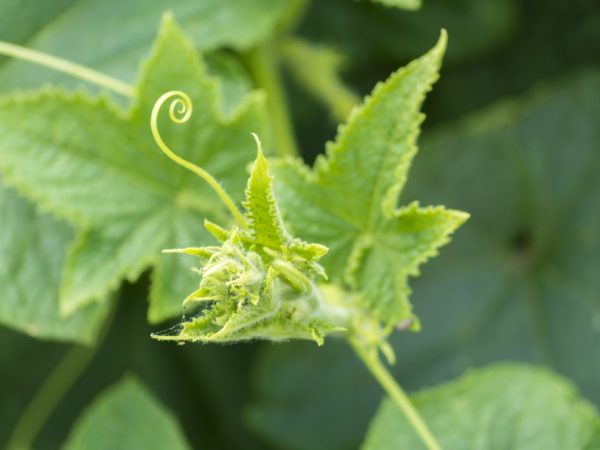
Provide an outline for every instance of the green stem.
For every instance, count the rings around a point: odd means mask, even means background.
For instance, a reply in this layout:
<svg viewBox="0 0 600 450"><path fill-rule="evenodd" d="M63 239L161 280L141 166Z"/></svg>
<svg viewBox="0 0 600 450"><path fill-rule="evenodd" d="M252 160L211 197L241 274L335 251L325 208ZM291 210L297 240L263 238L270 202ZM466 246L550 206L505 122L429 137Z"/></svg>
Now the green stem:
<svg viewBox="0 0 600 450"><path fill-rule="evenodd" d="M59 403L75 382L87 368L93 359L101 345L112 322L115 307L113 306L107 316L102 329L94 346L88 347L74 346L66 353L43 383L20 417L6 445L6 450L30 450L37 435Z"/></svg>
<svg viewBox="0 0 600 450"><path fill-rule="evenodd" d="M415 408L406 394L383 364L377 355L376 351L367 349L362 343L353 338L348 338L353 348L365 365L391 398L401 410L423 442L428 450L441 450L441 447Z"/></svg>
<svg viewBox="0 0 600 450"><path fill-rule="evenodd" d="M44 53L13 44L4 41L0 41L0 53L9 56L45 66L108 89L125 96L132 97L135 89L130 85L119 80L81 65Z"/></svg>
<svg viewBox="0 0 600 450"><path fill-rule="evenodd" d="M273 44L269 42L265 42L252 50L245 55L246 62L257 86L264 89L267 94L267 100L277 151L280 156L294 156L299 155L289 111L275 53L273 48Z"/></svg>

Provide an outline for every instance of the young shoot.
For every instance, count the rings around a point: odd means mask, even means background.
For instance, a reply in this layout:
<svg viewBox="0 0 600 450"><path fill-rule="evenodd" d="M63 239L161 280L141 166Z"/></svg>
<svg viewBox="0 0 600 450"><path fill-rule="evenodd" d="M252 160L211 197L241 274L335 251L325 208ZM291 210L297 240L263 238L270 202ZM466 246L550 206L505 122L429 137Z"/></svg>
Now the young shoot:
<svg viewBox="0 0 600 450"><path fill-rule="evenodd" d="M257 147L257 155L246 187L243 213L213 177L205 170L175 154L160 136L157 123L161 107L170 100L169 117L175 124L185 123L192 115L192 104L188 95L180 91L170 91L160 97L153 108L151 120L152 133L160 149L175 162L198 175L212 187L236 220L236 225L228 228L206 221L205 227L221 245L169 250L166 253L186 253L200 258L200 266L196 271L201 275L199 287L183 301L184 319L180 326L167 332L153 335L156 339L182 341L227 342L261 338L277 341L294 338L315 340L320 346L326 333L344 330L348 315L344 310L330 306L325 301L316 283L327 278L318 260L329 250L324 245L307 243L291 236L284 226L272 188L272 180L259 138L253 134Z"/></svg>

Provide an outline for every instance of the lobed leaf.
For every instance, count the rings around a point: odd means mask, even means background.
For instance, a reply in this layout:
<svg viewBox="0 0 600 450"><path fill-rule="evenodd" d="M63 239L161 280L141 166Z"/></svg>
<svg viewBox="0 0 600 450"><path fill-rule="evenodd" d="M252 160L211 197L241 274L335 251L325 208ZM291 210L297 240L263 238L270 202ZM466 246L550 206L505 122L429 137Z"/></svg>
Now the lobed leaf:
<svg viewBox="0 0 600 450"><path fill-rule="evenodd" d="M158 267L153 276L149 317L155 323L179 311L178 300L194 282L188 270L191 260L165 261L157 256L163 247L190 246L194 242L207 242L209 236L200 226L203 217L218 219L223 217L223 209L212 192L190 174L171 164L157 150L150 133L148 123L153 102L165 91L177 88L186 90L199 107L188 125L177 131L165 121L159 122L165 139L187 159L205 167L219 179L229 192L242 194L245 166L252 158L250 132L262 130L264 121L262 96L251 94L229 116L222 113L219 87L208 74L191 43L170 18L166 17L152 55L145 65L138 85L135 105L131 111L124 113L116 109L108 100L93 98L83 93L71 94L58 89L47 89L34 93L12 95L0 101L0 167L9 183L50 211L83 229L69 253L61 287L61 312L70 314L94 301L102 299L125 278L133 280L148 267Z"/></svg>
<svg viewBox="0 0 600 450"><path fill-rule="evenodd" d="M470 367L508 359L541 363L569 377L594 404L600 404L600 387L597 374L600 363L600 315L598 266L600 253L600 182L596 175L600 169L600 130L596 125L600 119L600 71L589 70L551 84L547 83L521 98L502 103L442 128L428 130L421 144L423 158L417 158L403 197L431 202L438 200L472 212L472 218L451 245L411 283L424 325L420 334L398 333L390 337L401 363L393 369L402 386L410 390L436 384L457 376ZM277 446L302 449L355 448L380 390L349 349L334 342L320 349L298 344L264 347L257 362L253 428ZM336 433L310 433L319 425ZM335 395L324 388L335 384ZM343 407L337 407L336 398L343 399ZM305 370L299 360L309 365Z"/></svg>
<svg viewBox="0 0 600 450"><path fill-rule="evenodd" d="M569 382L547 370L523 365L504 364L471 371L457 380L425 390L412 396L414 404L444 449L451 450L492 449L509 448L515 450L560 450L564 449L581 450L592 450L591 443L600 436L600 416L588 402L582 399ZM391 400L385 399L371 425L363 450L403 448L418 450L424 448L422 442L399 409Z"/></svg>
<svg viewBox="0 0 600 450"><path fill-rule="evenodd" d="M441 209L420 209L415 205L406 209L396 209L398 197L405 183L410 164L417 150L416 143L419 125L424 118L419 109L426 93L437 78L446 43L446 35L444 31L437 45L428 53L392 75L385 83L379 84L361 107L354 110L346 124L340 127L336 141L327 145L327 156L318 158L311 172L298 162L290 161L276 167L276 191L281 200L282 210L292 229L305 239L327 245L331 251L322 261L329 275L362 293L364 307L388 326L415 319L408 301L407 277L418 273L417 266L436 253L437 248L448 241L448 237L467 217L466 213ZM389 248L403 252L400 257Z"/></svg>

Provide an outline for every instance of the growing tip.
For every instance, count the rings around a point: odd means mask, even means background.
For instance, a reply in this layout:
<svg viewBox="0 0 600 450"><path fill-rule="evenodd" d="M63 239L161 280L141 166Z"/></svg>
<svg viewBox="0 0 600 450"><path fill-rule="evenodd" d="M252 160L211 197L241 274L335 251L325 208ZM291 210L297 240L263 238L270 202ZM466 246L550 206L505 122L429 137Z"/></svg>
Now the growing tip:
<svg viewBox="0 0 600 450"><path fill-rule="evenodd" d="M260 155L264 154L263 153L262 143L259 137L256 133L252 132L251 134L255 141L257 148L258 154Z"/></svg>
<svg viewBox="0 0 600 450"><path fill-rule="evenodd" d="M440 35L438 39L438 41L436 45L436 48L442 51L444 53L447 47L448 36L447 31L444 27L440 31Z"/></svg>

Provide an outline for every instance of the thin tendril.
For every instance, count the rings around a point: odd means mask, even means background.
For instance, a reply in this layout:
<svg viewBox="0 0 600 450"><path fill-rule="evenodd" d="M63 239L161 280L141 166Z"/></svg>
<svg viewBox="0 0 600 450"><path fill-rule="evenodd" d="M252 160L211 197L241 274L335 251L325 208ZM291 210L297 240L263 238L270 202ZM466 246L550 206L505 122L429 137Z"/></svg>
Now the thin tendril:
<svg viewBox="0 0 600 450"><path fill-rule="evenodd" d="M0 54L31 62L37 64L68 74L72 76L111 90L124 96L131 97L134 95L134 88L130 85L119 80L81 65L41 52L30 49L4 41L0 41Z"/></svg>
<svg viewBox="0 0 600 450"><path fill-rule="evenodd" d="M235 204L235 203L213 176L205 170L175 154L167 145L161 137L158 128L158 116L162 107L166 102L171 101L168 110L168 114L171 121L176 124L182 124L188 121L192 114L192 102L189 96L185 93L181 91L169 91L164 94L156 101L151 114L150 126L154 138L161 151L172 160L179 165L189 170L202 178L215 192L231 213L234 218L242 228L247 228L248 225L244 217Z"/></svg>
<svg viewBox="0 0 600 450"><path fill-rule="evenodd" d="M369 349L360 341L350 336L348 339L357 354L371 373L402 412L422 441L428 450L442 450L442 448L402 388L381 362L376 351Z"/></svg>

